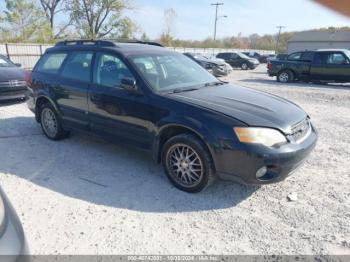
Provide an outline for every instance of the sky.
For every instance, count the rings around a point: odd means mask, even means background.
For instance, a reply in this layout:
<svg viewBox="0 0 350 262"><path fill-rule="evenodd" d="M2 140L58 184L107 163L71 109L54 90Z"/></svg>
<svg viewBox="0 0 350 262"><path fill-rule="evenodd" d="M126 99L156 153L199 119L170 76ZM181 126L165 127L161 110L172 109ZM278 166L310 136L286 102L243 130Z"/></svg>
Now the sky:
<svg viewBox="0 0 350 262"><path fill-rule="evenodd" d="M219 15L227 15L227 18L223 18L218 21L218 37L231 36L240 33L246 36L253 33L264 34L272 34L277 32L276 26L283 25L286 31L297 31L316 28L334 26L350 26L350 18L342 16L310 0L218 0L224 4L219 10ZM198 40L213 36L214 29L215 7L210 5L217 1L203 0L133 0L136 10L128 14L133 19L140 25L147 35L153 38L159 37L163 27L163 19L164 9L172 8L176 11L178 16L174 31L176 38L185 39L194 39Z"/></svg>
<svg viewBox="0 0 350 262"><path fill-rule="evenodd" d="M218 21L218 37L232 36L242 33L245 37L250 34L257 33L261 35L266 34L273 34L277 32L277 26L282 25L285 31L296 31L333 26L337 27L344 26L350 26L350 18L342 16L318 4L311 0L218 0L225 4L219 8L219 16L227 15L227 18L223 18ZM214 0L131 0L135 9L132 11L128 11L127 15L136 22L149 37L153 39L159 37L163 29L163 17L165 9L172 8L177 12L178 17L175 25L174 32L175 38L186 39L201 40L213 36L214 26L215 8L210 4L217 2ZM4 8L4 0L0 0L0 10ZM66 19L62 14L58 21Z"/></svg>

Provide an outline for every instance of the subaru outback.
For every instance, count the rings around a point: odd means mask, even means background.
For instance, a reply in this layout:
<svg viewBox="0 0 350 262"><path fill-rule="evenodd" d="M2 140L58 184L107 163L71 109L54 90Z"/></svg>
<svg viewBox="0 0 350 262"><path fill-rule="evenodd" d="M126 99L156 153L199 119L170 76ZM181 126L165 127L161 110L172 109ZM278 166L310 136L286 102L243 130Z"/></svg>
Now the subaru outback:
<svg viewBox="0 0 350 262"><path fill-rule="evenodd" d="M33 112L45 135L52 140L59 140L67 137L72 130L85 131L99 135L106 139L137 147L150 152L157 163L161 163L169 180L179 189L190 193L202 191L216 178L228 179L248 184L264 184L282 181L304 162L315 146L317 139L317 133L308 116L299 106L282 98L246 88L230 85L217 79L195 62L183 55L151 43L117 43L103 40L93 41L62 41L46 51L33 70L29 80L28 105Z"/></svg>

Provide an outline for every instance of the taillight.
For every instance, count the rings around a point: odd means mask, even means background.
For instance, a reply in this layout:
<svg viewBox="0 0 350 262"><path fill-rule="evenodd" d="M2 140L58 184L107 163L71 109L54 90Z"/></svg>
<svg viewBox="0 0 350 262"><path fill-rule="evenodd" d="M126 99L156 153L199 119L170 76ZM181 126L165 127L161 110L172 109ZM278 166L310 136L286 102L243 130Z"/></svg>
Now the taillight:
<svg viewBox="0 0 350 262"><path fill-rule="evenodd" d="M32 72L30 71L25 71L25 78L26 86L29 87L31 82L31 76Z"/></svg>
<svg viewBox="0 0 350 262"><path fill-rule="evenodd" d="M270 62L267 63L267 67L270 71L272 68L272 63Z"/></svg>

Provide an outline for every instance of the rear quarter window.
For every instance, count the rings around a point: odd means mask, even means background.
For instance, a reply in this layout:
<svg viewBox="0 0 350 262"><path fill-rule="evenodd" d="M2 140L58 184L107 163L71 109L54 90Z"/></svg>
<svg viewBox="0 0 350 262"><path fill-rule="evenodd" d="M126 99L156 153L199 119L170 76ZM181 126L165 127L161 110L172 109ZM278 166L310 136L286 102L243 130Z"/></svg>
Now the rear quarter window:
<svg viewBox="0 0 350 262"><path fill-rule="evenodd" d="M39 61L34 71L39 72L55 74L59 74L58 73L63 63L67 56L67 53L48 53L50 54L45 54Z"/></svg>

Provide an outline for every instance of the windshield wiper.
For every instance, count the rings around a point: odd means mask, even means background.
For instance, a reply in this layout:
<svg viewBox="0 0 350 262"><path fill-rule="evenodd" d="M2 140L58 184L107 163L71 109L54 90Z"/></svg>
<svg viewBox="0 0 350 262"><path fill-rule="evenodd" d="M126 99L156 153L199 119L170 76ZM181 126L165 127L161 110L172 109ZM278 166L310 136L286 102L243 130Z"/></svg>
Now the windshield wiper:
<svg viewBox="0 0 350 262"><path fill-rule="evenodd" d="M193 91L197 90L203 87L217 86L226 84L225 82L221 81L216 81L214 82L209 82L199 86L191 88L177 88L170 91L170 93L179 93Z"/></svg>
<svg viewBox="0 0 350 262"><path fill-rule="evenodd" d="M198 88L178 88L170 91L172 92L170 93L179 93L193 91L200 89Z"/></svg>
<svg viewBox="0 0 350 262"><path fill-rule="evenodd" d="M226 83L221 81L220 81L217 81L213 82L209 82L204 84L203 86L205 87L216 86L223 85Z"/></svg>

